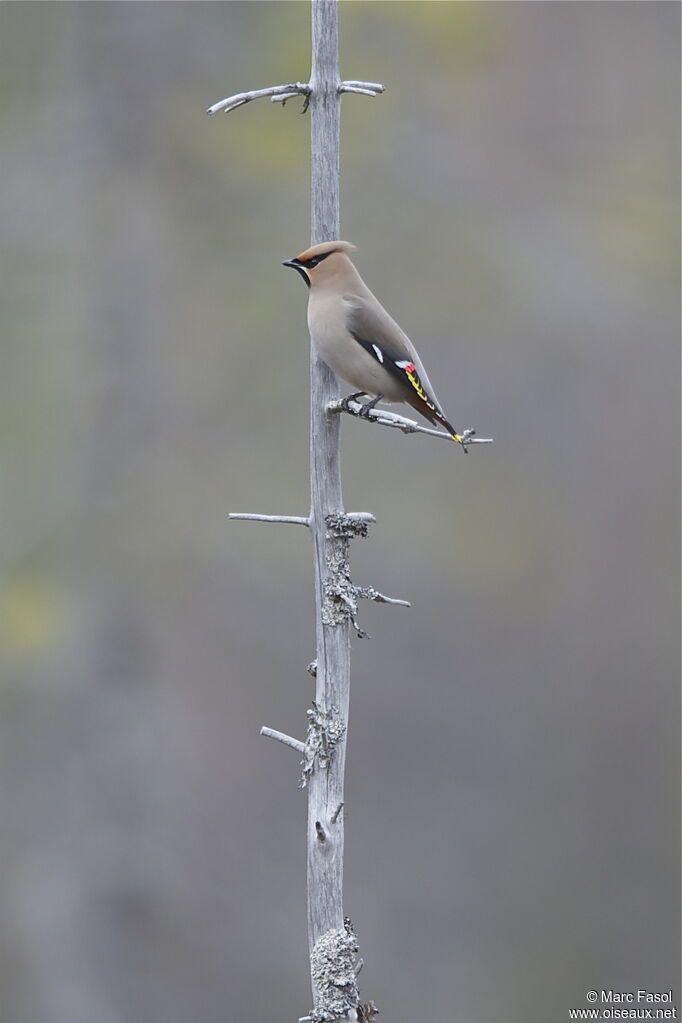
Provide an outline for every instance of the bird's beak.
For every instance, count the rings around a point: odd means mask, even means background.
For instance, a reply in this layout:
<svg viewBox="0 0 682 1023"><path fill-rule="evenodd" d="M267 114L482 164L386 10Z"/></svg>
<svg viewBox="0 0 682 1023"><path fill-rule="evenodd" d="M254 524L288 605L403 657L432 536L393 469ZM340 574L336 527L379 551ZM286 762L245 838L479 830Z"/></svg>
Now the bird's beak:
<svg viewBox="0 0 682 1023"><path fill-rule="evenodd" d="M306 270L297 259L282 261L282 265L297 270L303 279L307 287L311 286L310 279Z"/></svg>

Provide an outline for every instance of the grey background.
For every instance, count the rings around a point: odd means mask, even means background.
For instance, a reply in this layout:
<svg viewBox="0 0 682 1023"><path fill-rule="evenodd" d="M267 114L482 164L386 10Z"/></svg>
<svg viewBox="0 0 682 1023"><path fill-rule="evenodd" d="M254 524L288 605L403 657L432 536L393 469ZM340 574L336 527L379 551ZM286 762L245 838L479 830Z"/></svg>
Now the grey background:
<svg viewBox="0 0 682 1023"><path fill-rule="evenodd" d="M494 448L472 450L343 421L345 504L378 516L370 538L353 548L355 581L413 601L413 608L362 607L371 640L355 642L348 775L346 903L367 960L361 987L388 1019L470 1023L551 1023L584 1006L587 988L674 988L679 964L679 516L679 6L671 3L346 3L341 8L343 77L384 81L385 96L342 101L342 224L366 281L416 342L454 425L496 437ZM278 264L308 244L308 120L293 100L284 110L265 102L209 119L202 111L227 93L307 77L309 62L308 3L7 3L0 8L0 78L3 367L0 376L0 762L1 792L0 996L4 1023L205 1023L251 1019L293 1020L308 1010L304 869L305 797L296 790L297 755L257 737L261 723L301 736L313 687L304 667L314 654L311 549L303 529L227 523L227 511L307 512L307 300L301 282Z"/></svg>

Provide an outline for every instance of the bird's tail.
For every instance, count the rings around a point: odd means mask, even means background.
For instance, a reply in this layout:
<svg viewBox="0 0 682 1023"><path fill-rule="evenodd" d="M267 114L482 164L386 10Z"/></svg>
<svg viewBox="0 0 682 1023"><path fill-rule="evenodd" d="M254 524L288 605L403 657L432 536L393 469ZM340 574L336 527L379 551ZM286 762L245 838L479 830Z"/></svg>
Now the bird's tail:
<svg viewBox="0 0 682 1023"><path fill-rule="evenodd" d="M452 440L459 443L462 447L465 454L469 452L464 442L463 438L459 435L448 421L443 418L441 421L443 426L447 429L450 435Z"/></svg>
<svg viewBox="0 0 682 1023"><path fill-rule="evenodd" d="M414 362L405 363L399 362L395 365L403 370L411 388L409 395L404 400L414 408L429 421L436 425L443 425L447 430L453 440L460 443L465 453L467 449L464 438L457 433L453 426L449 423L433 398L427 391L418 373Z"/></svg>
<svg viewBox="0 0 682 1023"><path fill-rule="evenodd" d="M417 410L420 414L434 425L441 425L446 429L452 440L460 444L464 452L467 453L467 448L465 442L452 425L438 409L426 402L417 395L411 395L407 402Z"/></svg>

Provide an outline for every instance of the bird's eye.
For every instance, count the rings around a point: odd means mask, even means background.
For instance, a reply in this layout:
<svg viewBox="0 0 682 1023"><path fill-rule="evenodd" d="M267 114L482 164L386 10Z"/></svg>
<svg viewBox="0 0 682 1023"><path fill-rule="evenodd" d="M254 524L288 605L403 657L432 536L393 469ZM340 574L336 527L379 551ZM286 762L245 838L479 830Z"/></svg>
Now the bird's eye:
<svg viewBox="0 0 682 1023"><path fill-rule="evenodd" d="M316 267L320 261L321 257L314 257L308 260L307 259L305 266L310 269Z"/></svg>

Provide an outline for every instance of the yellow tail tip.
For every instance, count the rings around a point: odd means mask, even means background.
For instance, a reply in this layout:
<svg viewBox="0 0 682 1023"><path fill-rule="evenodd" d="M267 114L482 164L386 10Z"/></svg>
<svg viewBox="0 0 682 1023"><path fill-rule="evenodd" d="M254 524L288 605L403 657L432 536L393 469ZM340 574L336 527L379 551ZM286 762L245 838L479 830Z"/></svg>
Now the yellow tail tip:
<svg viewBox="0 0 682 1023"><path fill-rule="evenodd" d="M464 453L467 453L467 448L464 440L458 433L454 433L450 436L452 440L461 444L463 448Z"/></svg>

